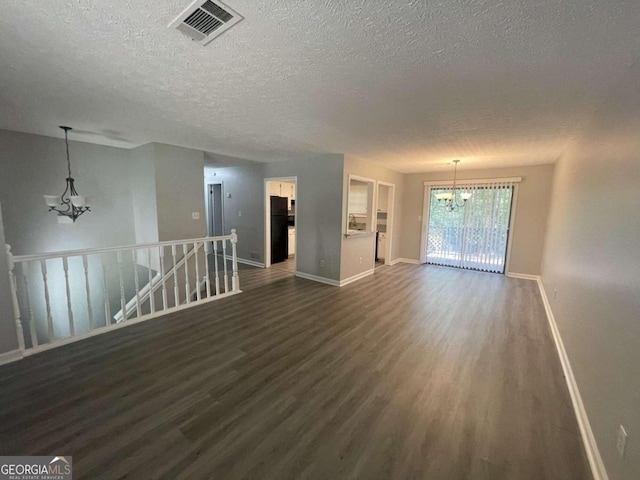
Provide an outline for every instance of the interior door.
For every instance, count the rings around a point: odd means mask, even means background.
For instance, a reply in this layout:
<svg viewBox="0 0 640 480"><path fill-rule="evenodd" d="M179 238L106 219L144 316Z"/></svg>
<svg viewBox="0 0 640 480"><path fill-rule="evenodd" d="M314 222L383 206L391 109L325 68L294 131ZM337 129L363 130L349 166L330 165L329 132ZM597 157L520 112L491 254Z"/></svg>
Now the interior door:
<svg viewBox="0 0 640 480"><path fill-rule="evenodd" d="M209 217L208 228L210 236L220 236L224 235L223 201L223 197L222 184L209 184Z"/></svg>

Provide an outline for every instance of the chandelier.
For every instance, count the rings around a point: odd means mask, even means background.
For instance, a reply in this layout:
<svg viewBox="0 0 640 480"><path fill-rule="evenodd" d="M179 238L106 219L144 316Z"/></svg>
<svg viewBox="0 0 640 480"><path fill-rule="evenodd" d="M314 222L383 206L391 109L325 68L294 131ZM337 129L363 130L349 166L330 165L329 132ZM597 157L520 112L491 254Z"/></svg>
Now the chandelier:
<svg viewBox="0 0 640 480"><path fill-rule="evenodd" d="M453 160L454 166L454 173L453 186L451 190L437 193L434 194L440 205L444 207L448 211L452 211L464 207L467 201L471 196L472 194L468 192L460 192L459 197L463 203L459 203L456 193L457 166L460 160Z"/></svg>
<svg viewBox="0 0 640 480"><path fill-rule="evenodd" d="M49 212L55 211L58 215L59 222L64 223L70 222L75 222L78 217L84 213L91 210L85 197L78 194L74 186L74 180L71 175L71 167L69 151L68 135L68 131L73 128L65 126L59 126L65 133L66 154L68 170L68 176L66 179L66 187L61 196L51 195L43 195L47 206L49 207Z"/></svg>

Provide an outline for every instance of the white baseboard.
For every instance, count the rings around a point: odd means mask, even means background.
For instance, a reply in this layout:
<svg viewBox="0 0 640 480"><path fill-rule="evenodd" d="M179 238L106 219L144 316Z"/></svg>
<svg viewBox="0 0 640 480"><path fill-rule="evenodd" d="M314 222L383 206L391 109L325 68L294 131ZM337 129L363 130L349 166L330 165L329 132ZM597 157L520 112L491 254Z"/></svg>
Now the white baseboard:
<svg viewBox="0 0 640 480"><path fill-rule="evenodd" d="M236 262L260 268L265 268L265 264L260 262L257 262L253 260L244 259L238 257ZM233 260L232 256L228 255L224 257L228 260Z"/></svg>
<svg viewBox="0 0 640 480"><path fill-rule="evenodd" d="M415 259L402 258L399 258L394 261L396 263L402 262L400 263L404 263L420 265L420 261Z"/></svg>
<svg viewBox="0 0 640 480"><path fill-rule="evenodd" d="M296 271L295 276L309 280L334 286L340 286L340 282L337 280L331 279L324 277L314 275L298 271Z"/></svg>
<svg viewBox="0 0 640 480"><path fill-rule="evenodd" d="M0 365L2 365L14 362L20 360L24 357L23 350L18 349L10 351L0 354Z"/></svg>
<svg viewBox="0 0 640 480"><path fill-rule="evenodd" d="M395 259L391 261L390 261L389 265L392 266L397 264L400 263L401 259L399 258L397 258Z"/></svg>
<svg viewBox="0 0 640 480"><path fill-rule="evenodd" d="M339 284L340 287L347 285L361 279L374 273L375 269L371 269L366 271L348 278L340 281Z"/></svg>
<svg viewBox="0 0 640 480"><path fill-rule="evenodd" d="M540 280L540 276L538 275L525 274L521 273L510 272L506 272L505 275L506 276L510 278L514 278L532 280L536 281Z"/></svg>
<svg viewBox="0 0 640 480"><path fill-rule="evenodd" d="M582 438L594 480L608 480L608 476L603 462L594 436L588 418L570 363L567 353L565 349L541 279L538 275L537 281L547 316L549 324L565 377L569 391Z"/></svg>

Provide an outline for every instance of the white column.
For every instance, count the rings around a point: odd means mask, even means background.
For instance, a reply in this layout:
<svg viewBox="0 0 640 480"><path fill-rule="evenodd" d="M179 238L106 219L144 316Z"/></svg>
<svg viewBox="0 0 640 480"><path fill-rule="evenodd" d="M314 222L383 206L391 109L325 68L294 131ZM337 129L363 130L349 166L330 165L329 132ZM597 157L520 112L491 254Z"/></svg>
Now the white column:
<svg viewBox="0 0 640 480"><path fill-rule="evenodd" d="M10 245L5 245L8 263L11 291L14 314L14 319L16 327L18 345L21 351L25 349L25 343L23 329L20 314L19 304L17 294L17 284L14 269L15 265L13 256Z"/></svg>
<svg viewBox="0 0 640 480"><path fill-rule="evenodd" d="M87 256L85 253L82 258L85 280L85 285L87 300L88 319L89 329L93 330L94 326L93 325L93 316L92 311L91 298L90 283L88 273L88 263Z"/></svg>
<svg viewBox="0 0 640 480"><path fill-rule="evenodd" d="M75 336L75 331L74 320L70 295L70 288L68 266L68 258L66 257L62 257L65 280L68 314L69 328L70 337Z"/></svg>
<svg viewBox="0 0 640 480"><path fill-rule="evenodd" d="M232 279L232 290L235 292L239 290L239 280L237 262L237 251L236 247L237 241L237 234L235 229L232 229L231 231L232 257L232 272L233 270Z"/></svg>
<svg viewBox="0 0 640 480"><path fill-rule="evenodd" d="M47 317L47 321L48 337L49 343L53 342L54 338L54 334L52 316L51 311L50 296L48 286L48 277L47 271L46 260L40 260L41 265L41 269L43 281L45 300L46 313Z"/></svg>

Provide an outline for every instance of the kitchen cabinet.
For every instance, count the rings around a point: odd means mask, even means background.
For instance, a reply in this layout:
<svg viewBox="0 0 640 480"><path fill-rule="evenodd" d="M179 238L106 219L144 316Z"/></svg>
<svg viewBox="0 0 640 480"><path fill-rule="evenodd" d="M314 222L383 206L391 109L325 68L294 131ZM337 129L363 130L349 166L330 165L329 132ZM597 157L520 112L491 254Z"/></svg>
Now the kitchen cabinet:
<svg viewBox="0 0 640 480"><path fill-rule="evenodd" d="M290 228L288 234L288 250L289 256L291 256L295 255L295 228Z"/></svg>
<svg viewBox="0 0 640 480"><path fill-rule="evenodd" d="M269 195L272 196L286 197L288 200L288 209L291 210L291 200L295 200L295 182L289 182L270 181L268 184L269 191Z"/></svg>

